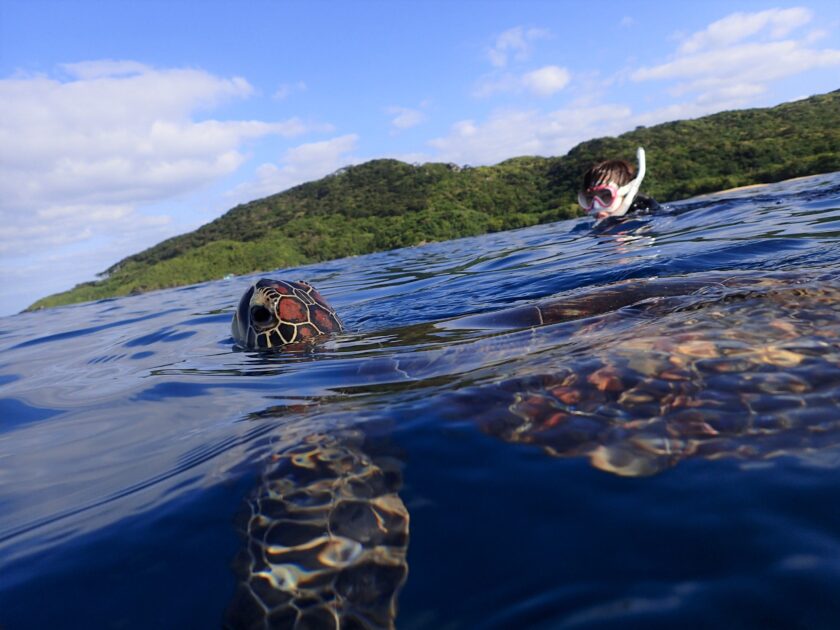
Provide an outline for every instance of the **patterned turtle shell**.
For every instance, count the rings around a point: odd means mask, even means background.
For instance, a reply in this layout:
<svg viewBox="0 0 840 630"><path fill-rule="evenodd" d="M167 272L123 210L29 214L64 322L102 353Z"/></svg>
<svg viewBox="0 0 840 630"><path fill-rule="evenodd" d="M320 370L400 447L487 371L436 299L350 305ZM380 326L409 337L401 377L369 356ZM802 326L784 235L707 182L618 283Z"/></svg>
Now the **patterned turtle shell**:
<svg viewBox="0 0 840 630"><path fill-rule="evenodd" d="M231 325L232 334L237 344L250 349L268 349L306 341L325 334L343 330L343 326L336 314L314 287L303 281L260 279L242 296Z"/></svg>

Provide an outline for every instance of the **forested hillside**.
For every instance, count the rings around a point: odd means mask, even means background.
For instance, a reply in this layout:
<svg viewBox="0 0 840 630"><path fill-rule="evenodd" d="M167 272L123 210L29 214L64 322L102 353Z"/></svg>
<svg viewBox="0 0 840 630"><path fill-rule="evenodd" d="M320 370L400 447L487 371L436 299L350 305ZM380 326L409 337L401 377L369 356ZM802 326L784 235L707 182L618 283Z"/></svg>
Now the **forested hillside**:
<svg viewBox="0 0 840 630"><path fill-rule="evenodd" d="M593 162L612 156L634 160L636 146L645 146L649 170L642 190L665 202L742 185L778 181L792 177L840 170L840 90L771 108L729 111L693 120L672 122L581 143L563 157L519 157L491 166L473 168L439 163L412 165L393 160L375 160L341 170L325 178L233 208L223 216L193 232L170 239L114 264L99 281L81 284L71 290L39 300L31 309L194 283L234 274L274 269L352 255L520 227L572 217L579 213L575 200L582 172Z"/></svg>

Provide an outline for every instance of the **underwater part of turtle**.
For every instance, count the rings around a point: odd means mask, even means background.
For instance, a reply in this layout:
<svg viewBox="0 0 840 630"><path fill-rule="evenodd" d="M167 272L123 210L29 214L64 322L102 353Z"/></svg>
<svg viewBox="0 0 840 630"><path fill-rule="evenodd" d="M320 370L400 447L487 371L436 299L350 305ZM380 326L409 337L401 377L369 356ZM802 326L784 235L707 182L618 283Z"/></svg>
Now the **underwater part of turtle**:
<svg viewBox="0 0 840 630"><path fill-rule="evenodd" d="M621 476L653 475L690 458L738 458L754 462L790 455L815 462L831 461L840 455L840 276L797 272L761 273L745 272L684 278L630 280L539 306L512 308L503 317L520 325L558 324L556 335L562 335L564 352L547 358L536 371L532 365L517 378L453 392L446 403L454 417L472 416L486 432L507 441L538 445L552 456L587 457L594 467ZM464 317L458 326L495 325L502 313Z"/></svg>
<svg viewBox="0 0 840 630"><path fill-rule="evenodd" d="M233 565L240 581L227 613L225 628L336 628L393 628L397 612L397 595L407 576L408 512L397 492L401 484L399 464L387 457L377 457L361 431L347 430L307 435L294 446L274 452L256 490L251 495L240 528L247 542Z"/></svg>
<svg viewBox="0 0 840 630"><path fill-rule="evenodd" d="M738 272L622 281L595 289L575 290L553 300L429 324L436 330L489 330L479 350L467 344L398 358L393 368L407 378L419 378L437 363L469 364L467 352L493 352L504 358L508 376L468 379L486 384L457 388L434 403L447 410L440 415L472 419L482 430L504 441L534 445L557 457L586 457L595 468L623 476L651 476L688 458L764 460L780 456L837 452L840 412L840 277L802 272ZM245 533L248 543L235 610L236 627L299 627L328 623L335 627L393 627L397 596L406 576L409 514L399 497L400 476L371 455L362 430L315 433L276 453L253 497ZM255 297L256 287L248 290L234 317L234 338L245 348L266 349L250 321L254 305L279 304ZM538 350L524 339L548 338L539 362L524 360L520 371L515 360ZM489 372L501 363L485 359L477 364ZM293 318L284 321L293 326L306 323Z"/></svg>

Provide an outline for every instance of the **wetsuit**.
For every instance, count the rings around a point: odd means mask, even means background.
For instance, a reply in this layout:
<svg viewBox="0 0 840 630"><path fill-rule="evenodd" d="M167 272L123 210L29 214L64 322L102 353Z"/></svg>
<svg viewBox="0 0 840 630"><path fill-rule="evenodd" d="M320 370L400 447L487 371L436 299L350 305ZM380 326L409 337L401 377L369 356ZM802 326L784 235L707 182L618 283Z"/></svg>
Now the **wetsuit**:
<svg viewBox="0 0 840 630"><path fill-rule="evenodd" d="M655 213L664 208L651 197L638 193L626 214L617 217L613 216L608 217L594 225L585 222L579 223L579 230L587 229L591 226L594 232L599 234L623 233L641 228L648 224L646 220L642 221L641 217Z"/></svg>
<svg viewBox="0 0 840 630"><path fill-rule="evenodd" d="M624 217L634 214L647 214L659 211L663 208L658 202L651 197L638 193Z"/></svg>

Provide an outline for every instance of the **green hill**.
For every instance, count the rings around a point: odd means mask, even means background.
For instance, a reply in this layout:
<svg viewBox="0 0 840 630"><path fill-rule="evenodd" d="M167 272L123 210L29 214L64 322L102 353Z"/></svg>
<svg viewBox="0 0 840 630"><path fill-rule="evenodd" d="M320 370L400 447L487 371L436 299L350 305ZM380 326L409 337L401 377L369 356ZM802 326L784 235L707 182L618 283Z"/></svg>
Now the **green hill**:
<svg viewBox="0 0 840 630"><path fill-rule="evenodd" d="M561 157L519 157L492 166L471 168L439 163L412 165L393 160L375 160L340 170L332 175L235 208L193 232L170 239L121 261L102 273L103 278L39 300L29 308L34 309L200 282L233 274L255 272L418 244L527 226L579 215L575 199L581 175L591 163L611 156L634 160L636 146L645 146L650 167L642 190L665 202L742 185L772 182L799 176L840 170L840 90L771 108L729 111L693 120L666 123L622 134L583 142Z"/></svg>

